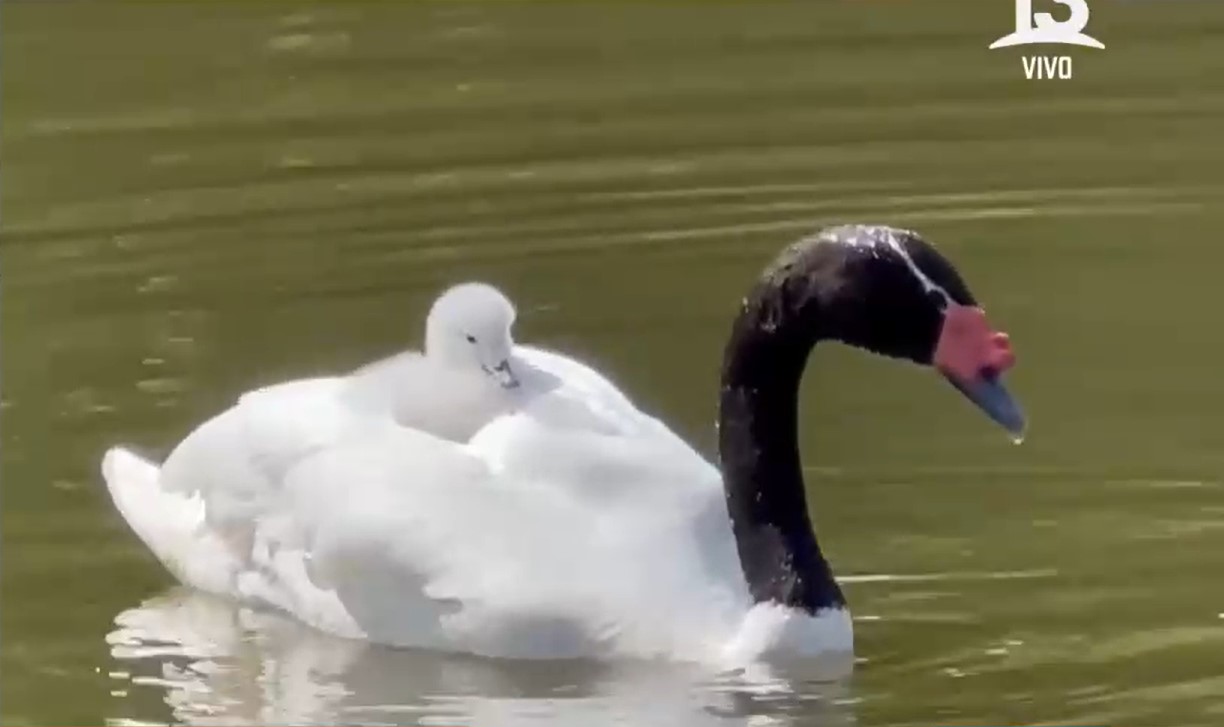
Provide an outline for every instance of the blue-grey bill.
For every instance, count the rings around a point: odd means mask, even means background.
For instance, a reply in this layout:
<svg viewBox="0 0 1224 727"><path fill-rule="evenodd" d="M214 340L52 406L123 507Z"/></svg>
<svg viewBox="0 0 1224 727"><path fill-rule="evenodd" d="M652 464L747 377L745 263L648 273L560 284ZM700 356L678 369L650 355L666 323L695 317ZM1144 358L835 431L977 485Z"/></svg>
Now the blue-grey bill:
<svg viewBox="0 0 1224 727"><path fill-rule="evenodd" d="M1026 420L1018 404L999 378L995 377L980 377L970 382L962 382L953 377L944 375L946 379L993 421L1004 428L1016 443L1021 442L1025 436Z"/></svg>

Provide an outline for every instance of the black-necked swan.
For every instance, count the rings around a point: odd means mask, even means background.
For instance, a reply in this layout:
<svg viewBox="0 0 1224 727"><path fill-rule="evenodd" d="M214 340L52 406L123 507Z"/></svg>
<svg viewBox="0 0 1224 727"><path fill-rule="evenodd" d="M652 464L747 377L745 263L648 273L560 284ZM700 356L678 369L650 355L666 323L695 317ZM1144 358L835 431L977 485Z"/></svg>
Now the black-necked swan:
<svg viewBox="0 0 1224 727"><path fill-rule="evenodd" d="M657 657L708 662L853 652L852 626L846 603L810 526L798 447L797 390L811 347L830 339L936 369L991 418L1018 437L1025 421L1000 380L1014 360L1006 335L994 332L953 265L914 232L884 226L831 227L784 249L743 301L723 357L719 420L720 468L707 462L659 421L640 411L604 377L569 357L516 345L509 364L552 377L554 386L487 424L467 443L455 443L350 405L330 391L290 386L277 397L249 397L194 431L160 467L118 447L107 452L101 466L114 502L133 530L181 582L247 603L279 608L324 631L382 643L513 657Z"/></svg>

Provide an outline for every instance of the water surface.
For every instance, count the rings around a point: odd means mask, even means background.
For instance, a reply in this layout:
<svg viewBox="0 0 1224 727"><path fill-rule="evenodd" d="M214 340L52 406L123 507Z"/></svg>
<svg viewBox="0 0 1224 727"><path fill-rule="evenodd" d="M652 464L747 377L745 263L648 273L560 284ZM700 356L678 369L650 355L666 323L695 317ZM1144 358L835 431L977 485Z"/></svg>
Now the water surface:
<svg viewBox="0 0 1224 727"><path fill-rule="evenodd" d="M741 4L9 2L3 7L3 536L0 720L5 724L128 722L865 725L1076 723L1182 727L1220 724L1224 696L1224 438L1218 308L1224 155L1224 7L1208 2L1094 2L1091 31L1108 49L1076 52L1074 82L1024 82L1018 52L985 50L1013 21L1010 2ZM1030 441L1017 449L927 373L842 350L820 350L805 385L803 435L815 519L857 615L859 663L851 680L793 669L713 678L668 665L522 664L363 648L177 590L110 508L96 470L101 451L119 440L162 454L194 424L258 384L351 367L418 341L428 301L450 282L484 278L520 303L519 337L587 358L710 453L721 342L743 291L778 247L828 222L880 221L918 228L954 259L1021 355L1012 383L1032 416Z"/></svg>

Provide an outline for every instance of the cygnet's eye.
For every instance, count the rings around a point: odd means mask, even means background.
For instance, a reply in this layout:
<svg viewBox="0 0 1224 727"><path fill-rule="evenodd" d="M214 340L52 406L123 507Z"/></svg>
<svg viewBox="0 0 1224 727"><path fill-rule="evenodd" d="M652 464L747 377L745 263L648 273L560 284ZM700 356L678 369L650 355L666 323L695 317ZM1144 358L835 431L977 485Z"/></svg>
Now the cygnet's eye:
<svg viewBox="0 0 1224 727"><path fill-rule="evenodd" d="M476 337L472 335L468 334L466 336L466 340L470 343L475 344L477 341Z"/></svg>

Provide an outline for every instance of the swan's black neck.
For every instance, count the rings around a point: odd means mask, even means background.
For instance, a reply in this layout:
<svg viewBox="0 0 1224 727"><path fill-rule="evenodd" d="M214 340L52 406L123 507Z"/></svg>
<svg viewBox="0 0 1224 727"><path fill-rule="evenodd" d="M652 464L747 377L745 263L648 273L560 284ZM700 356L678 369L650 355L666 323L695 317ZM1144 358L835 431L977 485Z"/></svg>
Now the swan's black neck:
<svg viewBox="0 0 1224 727"><path fill-rule="evenodd" d="M788 291L782 282L766 279L754 290L737 319L724 356L719 423L719 450L728 508L746 581L756 602L775 602L814 613L821 609L843 606L846 601L817 542L808 513L798 443L798 397L801 378L812 346L827 335L821 325L822 303L812 290Z"/></svg>
<svg viewBox="0 0 1224 727"><path fill-rule="evenodd" d="M812 612L846 603L819 546L809 520L798 445L798 398L801 379L811 348L821 340L833 340L887 356L929 365L942 326L945 297L965 306L975 302L953 267L915 233L881 226L852 225L830 228L788 247L769 267L750 294L734 324L723 362L719 433L721 465L728 506L744 575L755 600L776 602ZM931 293L932 280L939 282L938 296Z"/></svg>

